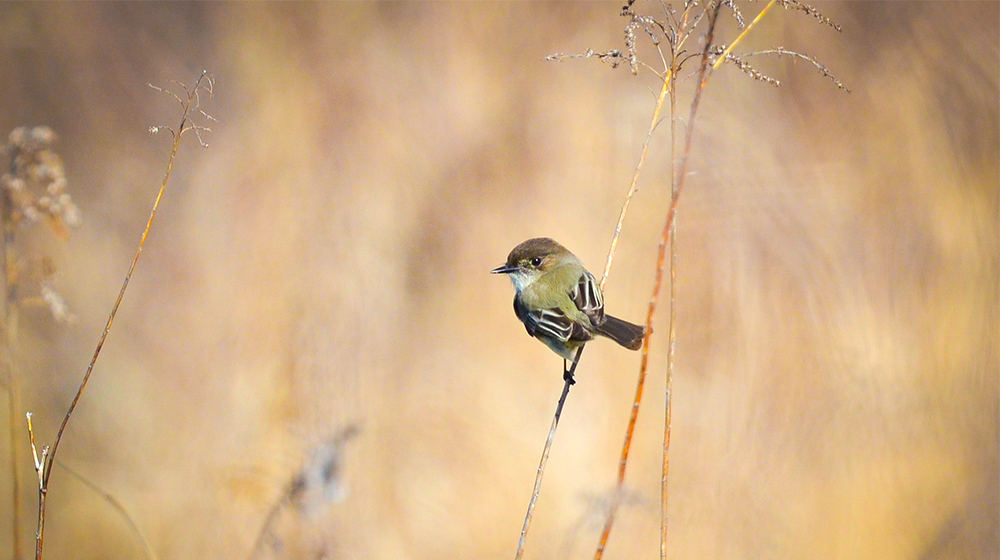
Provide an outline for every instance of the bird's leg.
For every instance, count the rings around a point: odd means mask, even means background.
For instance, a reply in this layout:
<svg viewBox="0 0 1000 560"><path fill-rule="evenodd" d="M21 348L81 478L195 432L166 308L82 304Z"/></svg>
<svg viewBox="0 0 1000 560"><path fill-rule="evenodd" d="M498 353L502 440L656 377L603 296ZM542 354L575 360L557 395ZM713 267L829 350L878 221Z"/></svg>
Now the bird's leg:
<svg viewBox="0 0 1000 560"><path fill-rule="evenodd" d="M575 367L569 367L568 361L564 357L564 373L563 377L564 381L571 385L575 384L575 380L573 374ZM576 362L574 360L574 366Z"/></svg>
<svg viewBox="0 0 1000 560"><path fill-rule="evenodd" d="M583 346L580 346L571 364L567 369L567 361L564 357L564 381L569 385L575 384L574 373L577 366L583 350Z"/></svg>

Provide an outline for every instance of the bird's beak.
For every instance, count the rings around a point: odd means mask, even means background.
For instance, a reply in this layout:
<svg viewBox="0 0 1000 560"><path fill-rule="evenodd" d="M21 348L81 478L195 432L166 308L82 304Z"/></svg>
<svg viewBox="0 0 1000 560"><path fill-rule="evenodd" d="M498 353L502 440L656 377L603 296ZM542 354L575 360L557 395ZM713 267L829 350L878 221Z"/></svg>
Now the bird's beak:
<svg viewBox="0 0 1000 560"><path fill-rule="evenodd" d="M506 264L491 270L491 274L509 274L515 272L519 268L508 266Z"/></svg>

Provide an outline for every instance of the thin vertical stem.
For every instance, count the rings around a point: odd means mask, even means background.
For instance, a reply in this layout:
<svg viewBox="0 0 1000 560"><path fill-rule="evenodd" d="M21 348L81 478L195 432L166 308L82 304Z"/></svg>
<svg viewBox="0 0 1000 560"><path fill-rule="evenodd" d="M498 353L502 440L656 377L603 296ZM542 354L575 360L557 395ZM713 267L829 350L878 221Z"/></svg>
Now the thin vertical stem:
<svg viewBox="0 0 1000 560"><path fill-rule="evenodd" d="M46 494L57 450L69 421L87 385L120 306L132 275L137 265L170 177L183 134L188 130L194 130L197 135L200 127L191 123L192 111L197 111L206 116L199 108L200 95L199 90L206 79L210 93L212 82L207 72L203 72L193 87L187 91L187 102L172 94L183 106L183 113L178 128L173 134L173 141L165 172L159 189L133 259L126 274L103 331L77 391L60 425L50 451L47 455L44 450L40 467L36 467L39 472L39 501L36 537L36 560L41 560L42 552Z"/></svg>
<svg viewBox="0 0 1000 560"><path fill-rule="evenodd" d="M10 455L11 469L11 488L12 496L11 505L12 559L21 560L22 556L22 533L20 520L21 514L21 494L19 476L22 457L19 441L20 411L21 407L19 385L13 367L13 362L7 355L11 350L10 346L4 346L4 367L8 383L9 423L10 421L9 436L11 451Z"/></svg>
<svg viewBox="0 0 1000 560"><path fill-rule="evenodd" d="M15 287L12 283L14 263L16 259L14 245L16 227L12 218L13 205L9 190L3 189L0 199L0 220L3 233L3 241L0 249L3 253L0 259L3 277L3 297L0 302L3 306L3 324L0 328L0 342L2 346L0 359L8 393L9 409L9 437L11 448L10 460L11 464L12 519L11 523L12 539L12 559L18 560L22 558L22 539L20 522L21 496L19 477L21 458L21 450L18 440L20 421L20 402L19 387L12 354L17 322L16 294ZM17 152L11 154L11 175L16 175L15 164L17 157Z"/></svg>
<svg viewBox="0 0 1000 560"><path fill-rule="evenodd" d="M627 210L630 202L637 189L637 184L653 133L660 119L660 114L665 100L669 92L673 90L673 73L671 68L665 73L662 87L656 103L638 163L629 190L626 195L614 233L601 283L602 290L608 277ZM616 488L598 547L595 553L595 560L599 560L603 553L616 513L624 480L631 443L644 389L646 368L642 367L640 371L630 416L621 450ZM648 342L644 341L642 353L644 357L648 350Z"/></svg>
<svg viewBox="0 0 1000 560"><path fill-rule="evenodd" d="M708 56L712 43L717 17L722 3L716 2L707 8L708 22L705 45L702 52L697 84L687 124L687 129L680 170L677 174L676 186L665 221L658 248L657 263L653 289L649 304L646 320L646 334L643 341L638 388L628 429L619 468L619 483L594 559L601 560L620 500L620 493L627 461L628 449L631 440L646 373L648 369L649 345L652 332L652 326L656 311L663 279L663 272L666 267L666 249L673 227L679 198L684 186L687 164L693 136L695 118L706 82L708 66Z"/></svg>
<svg viewBox="0 0 1000 560"><path fill-rule="evenodd" d="M629 205L638 188L638 181L654 131L660 119L660 113L666 96L671 87L673 74L668 72L664 77L662 89L657 99L648 131L641 150L639 159L634 172L630 187L623 202L613 235L600 285L602 291L610 273L611 266L616 252L617 246Z"/></svg>
<svg viewBox="0 0 1000 560"><path fill-rule="evenodd" d="M667 550L668 508L668 487L669 449L671 408L670 397L672 389L672 378L674 359L676 316L675 312L676 296L676 219L670 228L670 277L671 281L667 363L666 367L664 436L662 454L661 489L661 519L660 552L661 560L666 560ZM676 165L676 140L677 136L676 119L672 117L670 131L671 179L672 206L677 199L679 180ZM676 115L676 89L671 91L671 115ZM676 66L678 62L676 49L671 50L671 65Z"/></svg>
<svg viewBox="0 0 1000 560"><path fill-rule="evenodd" d="M170 177L183 133L190 128L190 123L191 112L198 109L196 102L201 82L208 75L204 72L189 93L187 102L184 106L184 111L177 131L174 135L171 152L168 159L166 170L133 259L126 274L101 336L76 394L62 421L53 444L49 459L53 460L69 420L82 395L111 328L117 312L122 301L132 275L137 265ZM47 467L45 475L45 483L51 473L51 469Z"/></svg>
<svg viewBox="0 0 1000 560"><path fill-rule="evenodd" d="M32 453L34 466L37 476L39 491L39 503L38 508L39 512L38 525L36 531L36 550L35 554L36 560L40 560L42 552L43 542L47 487L44 481L49 449L47 446L43 446L41 454L39 455L35 442L33 426L31 421L32 415L29 411L26 415L27 428L29 436L29 441Z"/></svg>
<svg viewBox="0 0 1000 560"><path fill-rule="evenodd" d="M651 327L652 320L659 297L663 275L665 247L669 240L670 246L670 259L669 272L671 281L670 294L670 308L668 334L668 348L665 390L665 411L662 470L661 477L661 560L666 560L669 454L672 408L671 398L675 343L676 339L676 250L675 243L677 207L680 195L685 184L686 172L692 144L695 118L706 83L708 74L708 57L714 35L715 26L722 3L716 3L708 13L707 35L698 74L698 82L692 102L685 137L685 142L680 169L672 180L672 198L658 250L657 269L647 320L647 328Z"/></svg>
<svg viewBox="0 0 1000 560"><path fill-rule="evenodd" d="M52 470L52 462L69 421L87 385L104 344L110 331L130 280L141 254L167 184L179 146L181 133L174 134L174 140L166 172L138 246L102 333L77 391L61 423L48 456L48 462L43 463L39 496L38 518L36 536L36 560L42 560L45 507L45 498L47 493L48 483ZM180 128L181 132L186 124L189 113L185 112Z"/></svg>
<svg viewBox="0 0 1000 560"><path fill-rule="evenodd" d="M671 162L675 161L674 153L676 133L676 96L675 77L679 69L677 62L677 55L682 49L701 16L696 16L692 24L692 9L696 5L688 2L681 17L681 23L677 26L678 34L668 42L671 48L671 63L667 64L658 44L657 49L664 63L663 86L657 100L651 121L631 186L624 201L615 231L601 283L602 290L608 275L629 203L636 190L637 181L654 131L660 120L660 115L665 97L669 92L671 105ZM615 492L595 555L595 560L600 560L612 527L619 503L634 429L641 402L648 362L648 338L651 333L651 325L647 325L647 340L644 341L642 358L636 391L619 462L619 471ZM676 196L676 173L672 173L672 193Z"/></svg>
<svg viewBox="0 0 1000 560"><path fill-rule="evenodd" d="M77 392L68 409L60 425L49 456L51 461L54 457L68 423L85 389L104 344L110 331L132 275L136 267L166 187L179 146L181 134L175 134L172 150L168 162L166 172L155 200L135 254L124 279L107 321ZM52 469L46 467L44 480L46 484ZM182 122L181 131L186 124L187 118L187 111Z"/></svg>
<svg viewBox="0 0 1000 560"><path fill-rule="evenodd" d="M564 376L565 380L564 387L558 402L557 406L536 474L532 495L530 499L515 555L515 560L522 560L526 541L526 535L532 518L535 505L540 492L544 472L564 405L566 399L573 382L573 375L583 352L584 346L579 347L569 370Z"/></svg>
<svg viewBox="0 0 1000 560"><path fill-rule="evenodd" d="M684 185L692 142L695 118L709 71L719 66L731 51L763 17L778 0L771 0L749 25L709 68L708 62L722 1L709 1L702 12L692 15L697 2L686 2L679 24L676 19L665 36L672 52L669 67L664 69L664 86L657 100L651 124L642 148L639 161L619 216L601 283L602 290L607 279L628 206L637 188L637 181L669 87L671 123L670 144L672 170L671 179L671 201L659 243L653 292L650 299L637 388L620 460L618 483L594 558L601 560L619 504L631 441L640 404L648 365L649 342L666 264L666 248L668 241L670 247L669 270L670 279L668 344L666 370L663 457L661 477L661 560L666 558L668 483L672 385L676 344L676 298L677 254L675 242L677 205ZM680 69L678 58L683 51L683 45L706 14L708 20L698 73L698 79L688 119L680 167L676 169L676 88L670 83ZM664 55L658 43L654 40L662 61Z"/></svg>

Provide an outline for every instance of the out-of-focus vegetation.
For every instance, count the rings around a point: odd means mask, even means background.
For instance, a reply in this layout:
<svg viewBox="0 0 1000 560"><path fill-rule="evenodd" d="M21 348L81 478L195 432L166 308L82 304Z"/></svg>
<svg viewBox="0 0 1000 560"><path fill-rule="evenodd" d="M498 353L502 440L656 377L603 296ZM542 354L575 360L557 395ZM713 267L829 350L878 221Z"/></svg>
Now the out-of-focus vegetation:
<svg viewBox="0 0 1000 560"><path fill-rule="evenodd" d="M21 250L51 256L58 288L77 321L57 324L44 308L22 310L16 351L23 408L34 412L36 436L50 442L83 372L145 222L169 148L169 137L147 135L150 125L175 125L176 105L145 85L194 80L204 68L216 77L208 151L188 141L95 375L61 446L60 460L116 496L162 558L246 558L275 502L289 498L264 549L290 558L494 558L512 554L561 379L561 361L526 335L510 311L511 287L488 273L515 243L535 234L558 238L594 269L600 269L649 118L656 82L591 60L544 62L546 54L621 47L620 3L504 3L0 3L0 133L41 123L52 128L82 223L67 242L41 231ZM772 11L747 40L746 49L782 46L815 55L853 91L845 95L811 66L786 57L754 64L783 83L777 90L724 65L711 79L700 113L688 184L679 211L678 331L671 456L670 556L680 558L995 558L1000 548L998 264L1000 11L996 2L845 2L816 5L845 30L839 35L799 13ZM636 355L598 341L582 361L553 451L526 558L589 558L614 479L638 361ZM654 144L606 290L606 299L621 317L640 320L649 296L658 234L669 196L666 136ZM142 558L141 545L107 501L57 467L50 486L46 557ZM664 347L654 341L653 364L628 478L632 486L605 558L656 556ZM29 462L21 471L23 537L30 545L35 499ZM0 496L8 503L10 445L0 445ZM0 508L0 550L10 549L10 507Z"/></svg>

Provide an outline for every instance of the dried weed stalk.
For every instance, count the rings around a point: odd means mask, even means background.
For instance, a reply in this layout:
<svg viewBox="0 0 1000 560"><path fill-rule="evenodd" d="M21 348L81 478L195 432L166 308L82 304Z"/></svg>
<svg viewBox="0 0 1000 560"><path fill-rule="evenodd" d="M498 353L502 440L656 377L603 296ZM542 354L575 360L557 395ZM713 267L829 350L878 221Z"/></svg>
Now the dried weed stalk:
<svg viewBox="0 0 1000 560"><path fill-rule="evenodd" d="M635 10L635 0L628 0L620 13L629 20L624 30L624 50L595 51L591 48L579 55L554 54L547 59L557 61L569 58L596 58L616 68L626 62L634 75L643 67L656 75L662 82L661 92L657 97L647 134L613 234L601 283L602 290L609 275L629 205L638 188L638 182L652 136L661 121L661 113L668 97L670 101L671 159L674 171L671 178L671 200L660 237L653 288L649 303L636 392L620 456L617 484L595 555L595 560L602 558L621 499L630 447L642 398L648 366L649 348L667 260L666 249L669 244L670 305L664 402L665 410L661 480L661 558L666 559L667 510L672 383L676 334L675 306L676 252L675 246L677 205L684 186L695 127L695 120L701 97L711 72L727 60L755 79L777 86L778 81L752 68L743 58L761 55L791 56L809 61L843 90L848 90L827 68L811 57L781 48L735 55L731 52L774 5L802 12L839 31L840 27L807 4L796 0L770 0L748 26L735 0L685 1L679 9L662 1L656 3L658 13L650 15ZM676 154L678 136L677 83L683 69L690 60L697 60L697 69L687 77L696 77L679 158ZM720 12L724 9L730 12L741 32L729 46L714 44ZM639 38L646 37L658 56L658 65L645 63L639 53ZM692 37L701 42L701 47L692 55L685 46Z"/></svg>
<svg viewBox="0 0 1000 560"><path fill-rule="evenodd" d="M583 352L584 346L580 346L571 365L564 373L564 386L557 404L552 423L545 443L534 483L533 489L521 531L515 556L515 560L520 560L523 556L525 548L527 532L529 528L535 506L540 493L544 472L565 402L571 387L574 383L574 374Z"/></svg>
<svg viewBox="0 0 1000 560"><path fill-rule="evenodd" d="M69 421L86 387L110 330L142 251L169 179L183 135L192 130L198 138L200 145L207 147L201 136L201 132L210 132L209 128L196 123L193 119L197 114L209 120L215 120L201 109L202 95L211 97L213 93L213 79L204 71L192 87L174 82L183 92L183 96L168 90L151 85L156 90L167 93L176 99L183 109L180 123L176 129L169 127L152 127L149 132L154 133L167 129L173 136L172 148L167 163L166 170L133 259L126 274L105 326L76 393L64 417L51 447L43 446L40 453L35 443L35 436L31 421L32 413L27 413L27 426L38 484L38 509L35 559L41 560L43 549L46 500L49 481L58 448Z"/></svg>

